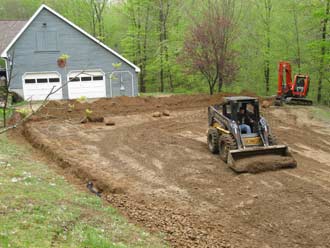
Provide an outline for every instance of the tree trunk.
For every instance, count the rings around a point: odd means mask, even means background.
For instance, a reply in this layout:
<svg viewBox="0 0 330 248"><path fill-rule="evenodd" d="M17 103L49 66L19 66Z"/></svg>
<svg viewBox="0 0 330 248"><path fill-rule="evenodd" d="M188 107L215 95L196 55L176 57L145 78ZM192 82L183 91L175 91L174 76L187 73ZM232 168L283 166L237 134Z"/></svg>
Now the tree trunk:
<svg viewBox="0 0 330 248"><path fill-rule="evenodd" d="M265 16L265 20L264 20L266 28L266 51L264 63L264 75L265 83L266 95L270 94L269 93L270 85L270 53L271 49L270 30L271 18L272 4L271 0L265 0L265 12L266 10Z"/></svg>
<svg viewBox="0 0 330 248"><path fill-rule="evenodd" d="M223 77L220 73L218 81L218 92L221 92L222 91L223 81Z"/></svg>
<svg viewBox="0 0 330 248"><path fill-rule="evenodd" d="M319 78L318 83L317 98L317 102L320 103L322 98L322 85L324 73L324 57L326 52L326 48L324 44L326 41L327 30L328 18L330 7L330 0L327 0L326 6L325 17L322 21L321 24L321 33L322 37L321 54L319 68Z"/></svg>
<svg viewBox="0 0 330 248"><path fill-rule="evenodd" d="M296 36L297 54L297 59L298 73L302 72L301 71L301 56L300 39L299 28L298 23L298 19L296 7L297 2L294 2L293 5L293 14L295 29Z"/></svg>
<svg viewBox="0 0 330 248"><path fill-rule="evenodd" d="M147 48L149 24L149 20L150 6L148 5L146 13L146 17L144 25L143 44L143 48L142 50L143 56L141 59L141 65L140 82L140 92L146 92L146 87L145 83L146 73L147 55Z"/></svg>
<svg viewBox="0 0 330 248"><path fill-rule="evenodd" d="M209 82L209 91L210 95L213 95L213 88L214 88L211 82Z"/></svg>
<svg viewBox="0 0 330 248"><path fill-rule="evenodd" d="M270 94L269 93L269 92L270 86L269 88L270 80L270 66L269 68L270 63L268 59L265 60L264 69L264 75L265 81L266 95Z"/></svg>
<svg viewBox="0 0 330 248"><path fill-rule="evenodd" d="M164 63L163 59L164 51L164 32L163 27L164 17L163 0L160 0L159 20L159 27L160 35L159 33L160 49L160 92L164 92Z"/></svg>

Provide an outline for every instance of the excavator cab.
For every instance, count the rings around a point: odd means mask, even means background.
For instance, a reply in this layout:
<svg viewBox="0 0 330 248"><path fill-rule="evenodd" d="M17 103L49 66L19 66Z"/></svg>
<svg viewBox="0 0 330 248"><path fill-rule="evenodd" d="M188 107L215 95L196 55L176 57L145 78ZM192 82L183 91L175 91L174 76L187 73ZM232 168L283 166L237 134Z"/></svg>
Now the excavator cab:
<svg viewBox="0 0 330 248"><path fill-rule="evenodd" d="M309 76L303 75L296 75L294 79L293 88L293 96L296 97L304 97L308 94L309 86Z"/></svg>

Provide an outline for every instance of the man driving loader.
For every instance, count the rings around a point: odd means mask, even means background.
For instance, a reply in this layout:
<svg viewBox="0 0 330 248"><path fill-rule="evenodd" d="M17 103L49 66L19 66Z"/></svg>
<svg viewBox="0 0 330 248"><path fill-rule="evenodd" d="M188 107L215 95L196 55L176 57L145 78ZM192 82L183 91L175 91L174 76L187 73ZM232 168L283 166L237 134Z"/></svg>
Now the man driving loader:
<svg viewBox="0 0 330 248"><path fill-rule="evenodd" d="M251 134L251 127L250 125L254 123L253 119L251 117L247 112L245 108L242 105L242 108L241 106L237 115L237 119L241 133Z"/></svg>

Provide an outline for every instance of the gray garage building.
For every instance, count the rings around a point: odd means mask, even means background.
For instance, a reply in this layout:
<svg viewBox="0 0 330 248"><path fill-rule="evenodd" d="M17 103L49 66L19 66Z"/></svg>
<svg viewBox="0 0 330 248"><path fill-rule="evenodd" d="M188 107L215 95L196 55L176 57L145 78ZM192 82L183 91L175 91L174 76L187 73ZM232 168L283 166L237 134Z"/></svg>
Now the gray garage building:
<svg viewBox="0 0 330 248"><path fill-rule="evenodd" d="M20 95L25 99L40 100L44 99L52 89L58 91L49 98L52 99L74 99L83 96L90 98L113 97L123 95L135 97L138 93L138 74L141 70L135 65L77 26L46 5L42 5L27 22L0 22L1 28L0 39L3 43L0 47L1 57L6 61L7 77L12 76L10 89ZM59 65L58 59L64 54L69 56L64 67ZM9 72L12 67L12 73Z"/></svg>

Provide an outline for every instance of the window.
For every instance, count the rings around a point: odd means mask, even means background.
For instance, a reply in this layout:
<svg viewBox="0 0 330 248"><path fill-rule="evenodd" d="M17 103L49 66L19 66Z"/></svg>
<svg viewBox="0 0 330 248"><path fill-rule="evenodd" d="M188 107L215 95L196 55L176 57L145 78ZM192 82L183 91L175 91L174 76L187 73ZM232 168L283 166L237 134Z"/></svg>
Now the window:
<svg viewBox="0 0 330 248"><path fill-rule="evenodd" d="M36 50L39 51L57 51L57 32L42 31L40 32L36 32Z"/></svg>
<svg viewBox="0 0 330 248"><path fill-rule="evenodd" d="M48 79L46 78L39 78L41 79L37 79L37 83L48 83Z"/></svg>
<svg viewBox="0 0 330 248"><path fill-rule="evenodd" d="M36 83L35 79L25 79L25 83L27 84Z"/></svg>
<svg viewBox="0 0 330 248"><path fill-rule="evenodd" d="M92 77L81 77L81 81L91 81L92 79Z"/></svg>
<svg viewBox="0 0 330 248"><path fill-rule="evenodd" d="M74 82L80 81L80 78L78 77L71 77L70 76L69 81Z"/></svg>
<svg viewBox="0 0 330 248"><path fill-rule="evenodd" d="M58 78L49 78L49 82L52 83L60 82L60 79Z"/></svg>
<svg viewBox="0 0 330 248"><path fill-rule="evenodd" d="M94 76L93 79L95 81L102 81L103 80L103 76Z"/></svg>

